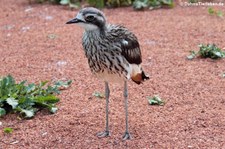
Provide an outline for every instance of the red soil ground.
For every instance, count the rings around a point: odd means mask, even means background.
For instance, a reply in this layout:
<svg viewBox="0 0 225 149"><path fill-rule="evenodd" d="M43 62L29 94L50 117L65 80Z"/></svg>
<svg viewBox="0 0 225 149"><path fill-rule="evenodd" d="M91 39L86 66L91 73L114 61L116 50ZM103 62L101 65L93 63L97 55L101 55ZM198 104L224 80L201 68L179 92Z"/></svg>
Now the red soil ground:
<svg viewBox="0 0 225 149"><path fill-rule="evenodd" d="M190 7L182 7L178 5L172 9L162 9L151 11L134 11L130 8L103 9L109 23L123 24L137 35L142 49L143 61L143 66L146 72L150 74L151 79L141 85L137 85L129 81L129 117L130 129L133 139L128 141L121 141L125 128L125 117L122 90L122 86L111 85L110 114L110 129L112 133L111 137L100 139L96 137L96 133L102 130L105 126L105 100L91 96L94 91L104 92L104 84L91 75L81 44L82 29L74 25L65 25L65 22L72 18L78 10L70 11L64 6L29 4L27 0L0 0L0 11L0 76L11 74L19 81L26 80L30 82L37 82L45 80L73 80L72 86L60 95L61 101L57 106L60 110L55 114L51 115L44 111L38 112L34 118L29 120L19 120L15 114L10 114L0 119L0 149L31 148L69 148L114 148L118 149L123 148L139 149L143 148L225 148L225 78L221 77L225 70L225 60L197 59L190 61L185 58L192 49L198 50L197 44L215 43L220 47L225 47L225 19L209 15L207 8L202 6ZM167 102L164 106L150 106L146 98L157 94ZM12 127L15 131L11 134L3 134L3 127ZM224 11L224 6L215 8Z"/></svg>

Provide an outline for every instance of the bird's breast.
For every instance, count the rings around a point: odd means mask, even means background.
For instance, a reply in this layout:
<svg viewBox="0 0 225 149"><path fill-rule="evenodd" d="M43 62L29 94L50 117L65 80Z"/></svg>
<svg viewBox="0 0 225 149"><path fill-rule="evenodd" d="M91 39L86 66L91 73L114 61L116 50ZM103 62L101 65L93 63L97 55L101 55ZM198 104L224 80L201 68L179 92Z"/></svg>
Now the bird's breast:
<svg viewBox="0 0 225 149"><path fill-rule="evenodd" d="M125 79L129 79L129 74L131 73L130 66L126 61L125 62L122 56L121 58L121 55L112 54L111 52L101 51L103 50L97 50L96 52L91 54L90 56L89 52L87 55L88 63L92 73L98 77L99 78L109 82L120 82Z"/></svg>
<svg viewBox="0 0 225 149"><path fill-rule="evenodd" d="M111 43L107 40L103 40L96 39L96 40L85 37L83 39L83 47L85 52L86 58L87 56L89 66L91 70L91 72L99 78L105 80L103 81L116 82L120 82L125 79L130 79L131 69L129 64L121 54L121 52L117 45Z"/></svg>

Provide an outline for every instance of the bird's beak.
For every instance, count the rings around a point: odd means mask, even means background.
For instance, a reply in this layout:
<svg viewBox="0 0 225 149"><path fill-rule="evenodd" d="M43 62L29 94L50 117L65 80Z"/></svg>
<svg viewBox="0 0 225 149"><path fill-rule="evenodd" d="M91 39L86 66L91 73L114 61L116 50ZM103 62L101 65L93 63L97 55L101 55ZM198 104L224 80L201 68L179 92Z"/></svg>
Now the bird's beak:
<svg viewBox="0 0 225 149"><path fill-rule="evenodd" d="M65 23L67 24L80 23L85 23L85 21L82 14L80 13L78 13L76 17L71 20Z"/></svg>
<svg viewBox="0 0 225 149"><path fill-rule="evenodd" d="M82 21L76 18L75 18L67 22L66 23L66 24L70 24L82 22Z"/></svg>

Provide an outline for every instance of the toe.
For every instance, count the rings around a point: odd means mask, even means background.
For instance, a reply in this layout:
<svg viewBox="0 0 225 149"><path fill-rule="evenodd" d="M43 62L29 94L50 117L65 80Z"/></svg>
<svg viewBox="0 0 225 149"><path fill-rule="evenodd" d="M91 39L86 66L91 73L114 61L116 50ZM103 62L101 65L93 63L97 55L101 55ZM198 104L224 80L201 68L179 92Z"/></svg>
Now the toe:
<svg viewBox="0 0 225 149"><path fill-rule="evenodd" d="M125 132L124 136L123 137L124 142L126 140L130 140L131 138L131 136L129 132Z"/></svg>
<svg viewBox="0 0 225 149"><path fill-rule="evenodd" d="M100 138L110 136L110 132L108 131L103 131L105 132L101 132L96 135Z"/></svg>

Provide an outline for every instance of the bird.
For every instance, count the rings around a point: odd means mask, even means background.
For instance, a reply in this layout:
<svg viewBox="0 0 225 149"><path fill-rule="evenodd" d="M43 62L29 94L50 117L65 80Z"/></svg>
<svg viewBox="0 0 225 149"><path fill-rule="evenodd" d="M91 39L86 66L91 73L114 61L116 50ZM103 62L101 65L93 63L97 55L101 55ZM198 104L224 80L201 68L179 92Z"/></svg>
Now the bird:
<svg viewBox="0 0 225 149"><path fill-rule="evenodd" d="M106 126L104 131L96 134L99 137L107 137L111 135L111 133L109 130L109 98L110 94L109 83L119 83L125 86L123 92L125 108L125 123L126 127L125 132L122 138L124 140L131 139L131 135L129 131L128 120L128 88L127 84L128 80L132 80L137 84L142 84L144 81L149 79L149 77L144 71L141 65L142 61L140 46L137 38L134 33L130 31L125 27L121 25L117 25L108 23L104 14L101 10L93 7L85 7L80 10L75 17L65 23L68 24L76 24L84 29L82 40L82 44L84 51L86 57L91 71L97 78L101 79L105 83L106 113Z"/></svg>

